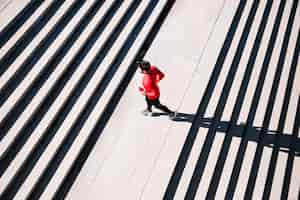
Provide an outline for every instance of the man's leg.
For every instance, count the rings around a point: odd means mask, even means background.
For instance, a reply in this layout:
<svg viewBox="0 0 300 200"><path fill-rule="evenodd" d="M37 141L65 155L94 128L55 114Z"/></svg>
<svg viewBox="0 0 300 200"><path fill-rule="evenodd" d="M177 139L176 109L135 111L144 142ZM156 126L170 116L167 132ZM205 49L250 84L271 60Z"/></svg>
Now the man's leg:
<svg viewBox="0 0 300 200"><path fill-rule="evenodd" d="M152 112L152 104L151 100L146 97L145 97L147 105L147 111Z"/></svg>
<svg viewBox="0 0 300 200"><path fill-rule="evenodd" d="M145 98L147 106L147 108L146 109L142 111L142 114L146 116L152 116L153 115L152 110L152 104L151 100L146 97Z"/></svg>
<svg viewBox="0 0 300 200"><path fill-rule="evenodd" d="M157 108L163 111L164 112L168 113L169 114L173 114L174 112L170 110L167 106L161 104L159 100L160 99L155 99L157 100L153 100L153 105Z"/></svg>

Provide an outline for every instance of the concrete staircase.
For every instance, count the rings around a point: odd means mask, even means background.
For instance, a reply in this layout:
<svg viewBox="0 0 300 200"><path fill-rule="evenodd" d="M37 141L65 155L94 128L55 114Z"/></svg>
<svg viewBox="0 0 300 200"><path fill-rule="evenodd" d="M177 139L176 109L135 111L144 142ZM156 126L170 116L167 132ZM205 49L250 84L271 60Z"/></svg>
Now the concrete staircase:
<svg viewBox="0 0 300 200"><path fill-rule="evenodd" d="M6 41L2 42L1 57L1 151L1 199L15 199L62 198L67 192L65 184L70 185L69 177L80 170L71 168L80 159L79 155L85 145L90 145L97 123L87 119L92 116L100 119L109 117L108 107L113 110L111 98L116 102L118 97L122 95L122 90L118 87L126 87L126 79L130 79L131 74L135 71L134 60L142 58L151 43L165 16L172 5L172 1L143 1L139 0L127 1L84 1L80 0L72 1L56 0L52 1L30 1L16 17L1 32ZM93 116L93 111L97 111L97 116Z"/></svg>
<svg viewBox="0 0 300 200"><path fill-rule="evenodd" d="M217 0L208 5L206 0L195 1L153 0L71 0L23 1L5 1L0 10L0 199L206 199L298 199L300 192L300 140L299 136L300 110L300 67L299 62L300 40L300 4L298 0L248 0ZM161 84L161 101L177 111L177 117L172 121L159 112L156 117L150 118L139 115L145 103L136 90L141 77L136 72L135 61L145 58L167 73Z"/></svg>

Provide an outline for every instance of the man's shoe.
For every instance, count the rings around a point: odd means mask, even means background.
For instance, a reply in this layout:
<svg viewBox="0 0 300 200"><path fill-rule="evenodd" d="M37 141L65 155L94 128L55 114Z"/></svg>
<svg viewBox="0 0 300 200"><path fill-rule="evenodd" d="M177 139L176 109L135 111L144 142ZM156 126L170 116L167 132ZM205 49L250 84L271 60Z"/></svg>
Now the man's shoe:
<svg viewBox="0 0 300 200"><path fill-rule="evenodd" d="M153 116L153 113L150 111L146 109L147 110L143 110L142 113L144 116Z"/></svg>

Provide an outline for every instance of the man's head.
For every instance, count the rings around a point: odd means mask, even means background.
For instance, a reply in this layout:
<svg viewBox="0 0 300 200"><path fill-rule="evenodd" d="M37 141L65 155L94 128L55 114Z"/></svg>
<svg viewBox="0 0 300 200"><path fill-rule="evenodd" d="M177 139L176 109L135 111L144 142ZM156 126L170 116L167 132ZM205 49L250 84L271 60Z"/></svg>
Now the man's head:
<svg viewBox="0 0 300 200"><path fill-rule="evenodd" d="M150 62L146 61L137 61L137 64L139 68L140 68L143 73L145 73L149 72L150 68Z"/></svg>

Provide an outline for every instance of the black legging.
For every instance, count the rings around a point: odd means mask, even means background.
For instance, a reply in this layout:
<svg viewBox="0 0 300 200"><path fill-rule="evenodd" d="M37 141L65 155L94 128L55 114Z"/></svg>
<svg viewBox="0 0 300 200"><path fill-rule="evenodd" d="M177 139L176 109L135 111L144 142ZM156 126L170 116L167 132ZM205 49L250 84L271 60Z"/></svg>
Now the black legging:
<svg viewBox="0 0 300 200"><path fill-rule="evenodd" d="M147 106L147 110L151 112L152 112L152 106L155 106L156 108L161 110L167 113L172 113L172 111L166 106L161 104L159 100L159 98L152 100L146 97Z"/></svg>

